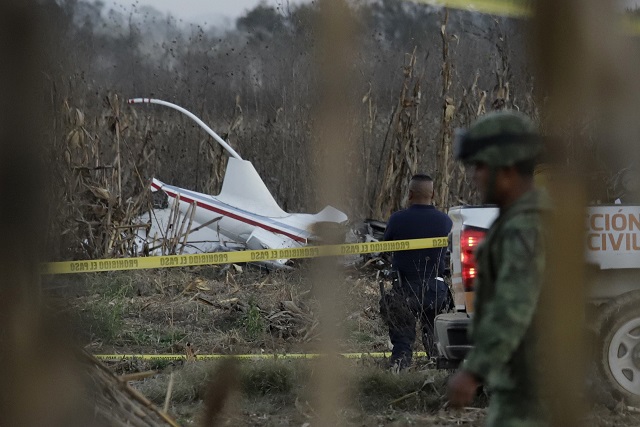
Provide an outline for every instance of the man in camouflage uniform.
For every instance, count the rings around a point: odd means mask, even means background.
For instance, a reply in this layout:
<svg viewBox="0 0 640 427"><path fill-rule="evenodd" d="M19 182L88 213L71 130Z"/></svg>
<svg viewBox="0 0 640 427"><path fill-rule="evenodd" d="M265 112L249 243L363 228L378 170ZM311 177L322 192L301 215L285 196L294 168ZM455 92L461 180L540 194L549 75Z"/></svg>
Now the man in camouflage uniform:
<svg viewBox="0 0 640 427"><path fill-rule="evenodd" d="M486 425L493 427L530 427L545 426L536 381L536 333L534 321L545 266L542 215L549 207L545 194L534 188L533 173L535 163L542 149L542 142L532 122L524 115L511 111L492 112L480 118L465 132L459 134L456 143L456 157L474 168L474 179L485 203L496 204L500 209L499 215L476 252L478 274L475 284L476 289L475 310L471 330L471 338L474 345L459 371L450 379L448 389L449 401L454 406L464 406L472 401L481 385L486 384L491 392L491 401Z"/></svg>

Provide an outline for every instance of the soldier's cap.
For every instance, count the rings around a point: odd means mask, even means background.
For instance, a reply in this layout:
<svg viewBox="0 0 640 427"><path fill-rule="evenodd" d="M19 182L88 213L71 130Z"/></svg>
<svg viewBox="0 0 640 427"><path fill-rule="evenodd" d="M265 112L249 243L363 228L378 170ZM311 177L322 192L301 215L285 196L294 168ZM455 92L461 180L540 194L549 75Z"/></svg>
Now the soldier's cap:
<svg viewBox="0 0 640 427"><path fill-rule="evenodd" d="M541 137L536 128L535 124L524 114L510 110L487 113L478 119L466 130L456 130L454 145L454 157L466 163L484 163L490 166L502 167L511 166L521 161L537 159L541 154L543 145Z"/></svg>

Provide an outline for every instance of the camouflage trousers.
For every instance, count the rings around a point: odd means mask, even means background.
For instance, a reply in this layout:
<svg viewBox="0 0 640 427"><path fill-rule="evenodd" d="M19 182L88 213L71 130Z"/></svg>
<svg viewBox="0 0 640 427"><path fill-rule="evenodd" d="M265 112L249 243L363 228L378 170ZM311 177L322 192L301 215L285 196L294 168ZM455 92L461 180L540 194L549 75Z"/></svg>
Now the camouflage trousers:
<svg viewBox="0 0 640 427"><path fill-rule="evenodd" d="M548 427L548 423L544 422L544 414L541 406L535 397L531 396L526 396L516 392L494 391L491 395L487 419L485 423L486 427Z"/></svg>

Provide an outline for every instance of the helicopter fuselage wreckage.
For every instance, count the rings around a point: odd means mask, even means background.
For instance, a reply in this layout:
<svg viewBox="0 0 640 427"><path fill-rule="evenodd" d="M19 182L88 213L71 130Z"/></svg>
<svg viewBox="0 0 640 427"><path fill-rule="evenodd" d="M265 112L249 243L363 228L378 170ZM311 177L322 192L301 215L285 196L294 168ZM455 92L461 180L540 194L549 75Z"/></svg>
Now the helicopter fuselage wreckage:
<svg viewBox="0 0 640 427"><path fill-rule="evenodd" d="M168 252L177 251L188 253L209 252L228 248L239 249L283 249L304 246L317 239L313 232L318 223L346 224L348 216L334 207L328 206L315 214L284 212L277 203L250 161L244 160L219 136L198 118L187 110L169 102L147 98L128 99L128 104L158 104L178 110L192 119L219 143L230 154L220 193L214 196L193 191L164 183L154 178L151 183L151 192L165 192L169 203L164 209L158 208L140 217L140 222L150 222L150 227L138 234L142 246L146 247L148 252L156 253L167 250L167 246L162 246L157 242L171 240L181 245L173 245ZM284 265L287 260L278 260L278 264Z"/></svg>

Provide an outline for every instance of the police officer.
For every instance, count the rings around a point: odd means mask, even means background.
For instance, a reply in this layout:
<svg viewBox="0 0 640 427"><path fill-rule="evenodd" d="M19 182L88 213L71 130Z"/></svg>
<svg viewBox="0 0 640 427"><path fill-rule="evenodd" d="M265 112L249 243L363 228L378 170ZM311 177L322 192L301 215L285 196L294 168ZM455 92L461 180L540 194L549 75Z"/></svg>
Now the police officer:
<svg viewBox="0 0 640 427"><path fill-rule="evenodd" d="M541 139L530 119L515 111L501 111L487 114L476 121L468 130L457 135L454 153L458 159L474 167L474 180L485 202L497 205L501 211L476 253L478 268L476 283L475 313L472 322L471 337L474 345L460 369L449 381L448 390L449 402L454 406L464 406L472 401L480 385L486 384L491 391L491 401L487 419L487 426L516 427L540 426L544 424L536 383L536 332L533 326L545 265L542 223L542 215L550 207L543 192L534 188L533 174L536 160L542 151Z"/></svg>
<svg viewBox="0 0 640 427"><path fill-rule="evenodd" d="M390 361L392 368L403 369L411 365L412 349L416 336L416 319L420 319L423 345L429 355L433 350L433 325L435 316L446 308L449 302L449 290L442 277L444 273L446 248L432 248L416 250L393 252L392 267L396 275L391 293L384 295L381 301L381 313L389 327L389 334L393 349ZM387 223L384 240L399 240L448 236L452 226L452 221L447 215L437 210L432 204L434 191L432 178L427 175L419 174L411 178L408 190L408 208L392 214Z"/></svg>

